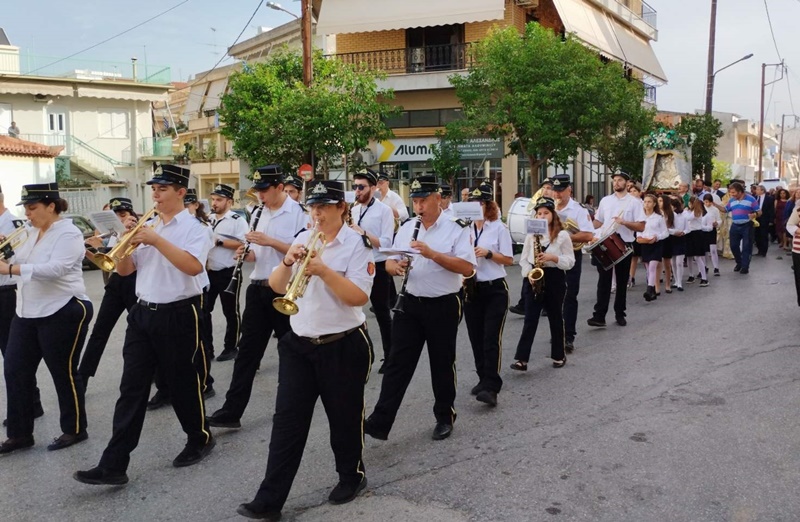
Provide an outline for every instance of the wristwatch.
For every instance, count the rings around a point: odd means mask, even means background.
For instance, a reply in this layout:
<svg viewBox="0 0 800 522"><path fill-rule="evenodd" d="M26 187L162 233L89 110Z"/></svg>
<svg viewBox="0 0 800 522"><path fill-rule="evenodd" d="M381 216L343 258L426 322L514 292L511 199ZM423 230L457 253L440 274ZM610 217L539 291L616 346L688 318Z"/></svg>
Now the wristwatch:
<svg viewBox="0 0 800 522"><path fill-rule="evenodd" d="M493 255L493 253L492 251L488 251L487 250L486 259L492 259Z"/></svg>
<svg viewBox="0 0 800 522"><path fill-rule="evenodd" d="M215 244L219 247L223 246L223 241L219 239L218 239Z"/></svg>

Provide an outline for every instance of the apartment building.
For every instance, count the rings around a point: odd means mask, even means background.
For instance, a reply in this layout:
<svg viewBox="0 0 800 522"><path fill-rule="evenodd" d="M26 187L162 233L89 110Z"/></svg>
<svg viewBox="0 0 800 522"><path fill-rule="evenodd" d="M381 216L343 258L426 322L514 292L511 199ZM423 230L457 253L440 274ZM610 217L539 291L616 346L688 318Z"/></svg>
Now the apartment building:
<svg viewBox="0 0 800 522"><path fill-rule="evenodd" d="M394 133L394 139L372 145L371 152L380 168L391 175L401 193L405 193L404 184L410 177L429 170L430 144L436 142L435 133L450 121L461 117L460 104L447 78L454 74L465 74L470 64L469 47L486 36L492 26L512 26L523 32L526 23L536 21L558 32L572 34L606 58L622 62L631 72L632 77L646 83L646 102L655 104L656 85L666 83L666 76L650 44L658 35L655 10L641 0L441 0L437 2L414 0L398 3L382 3L379 9L369 0L324 0L314 2L319 11L317 34L336 35L336 58L386 72L388 76L381 86L394 88L396 95L395 103L405 109L400 115L388 122ZM531 174L526 157L506 156L505 143L475 136L462 151L463 172L456 184L462 186L472 185L476 180L489 178L502 194L502 207L508 210L517 192L529 194ZM605 169L591 152L582 153L566 171L573 176L580 197L587 191L597 194L602 193L606 185Z"/></svg>
<svg viewBox="0 0 800 522"><path fill-rule="evenodd" d="M722 124L723 135L718 142L716 159L730 164L733 177L744 180L748 184L757 182L763 179L773 179L778 177L778 153L780 128L772 124L767 124L764 129L764 156L762 160L763 175L760 176L758 171L760 142L759 137L759 121L746 119L737 114L716 111L712 113Z"/></svg>
<svg viewBox="0 0 800 522"><path fill-rule="evenodd" d="M62 152L55 159L56 170L61 178L85 182L91 186L106 185L114 188L114 195L126 195L134 200L138 208L143 209L149 201L149 192L144 185L153 161L172 160L171 138L163 142L154 137L151 103L166 100L171 89L169 68L139 63L135 60L126 63L96 62L39 57L25 53L5 39L0 42L0 133L6 133L12 121L16 122L21 140L49 146L62 147ZM93 196L93 188L86 188L72 206L75 211L86 212L100 208L103 203Z"/></svg>

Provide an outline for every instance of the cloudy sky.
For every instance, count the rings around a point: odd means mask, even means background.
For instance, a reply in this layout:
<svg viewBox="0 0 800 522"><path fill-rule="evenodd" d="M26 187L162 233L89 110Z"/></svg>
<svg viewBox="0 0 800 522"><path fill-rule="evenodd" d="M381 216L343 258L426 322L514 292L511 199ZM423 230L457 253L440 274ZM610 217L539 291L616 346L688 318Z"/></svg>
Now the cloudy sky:
<svg viewBox="0 0 800 522"><path fill-rule="evenodd" d="M212 67L245 27L243 38L254 36L258 26L272 27L291 21L289 15L261 6L252 21L248 22L257 5L256 0L233 0L226 2L215 0L142 0L122 3L97 0L32 0L25 4L32 9L5 10L1 23L12 43L35 55L53 57L63 57L103 41L174 6L178 7L140 27L84 53L79 57L120 62L119 70L123 72L131 56L136 56L141 63L170 65L174 80L181 80ZM800 18L800 0L766 0L772 19L777 49L771 35L764 0L719 0L716 63L717 70L751 52L756 56L717 74L714 101L715 110L732 112L757 119L759 110L761 63L780 63L779 52L789 69L788 78L767 88L767 121L780 120L781 115L800 111L800 51L797 23ZM674 111L691 111L704 108L707 59L708 33L711 0L647 0L658 12L659 41L653 46L670 81L657 92L659 108ZM298 12L298 2L283 0L284 8ZM776 68L767 68L767 79L771 81ZM31 16L32 12L47 13L47 16Z"/></svg>

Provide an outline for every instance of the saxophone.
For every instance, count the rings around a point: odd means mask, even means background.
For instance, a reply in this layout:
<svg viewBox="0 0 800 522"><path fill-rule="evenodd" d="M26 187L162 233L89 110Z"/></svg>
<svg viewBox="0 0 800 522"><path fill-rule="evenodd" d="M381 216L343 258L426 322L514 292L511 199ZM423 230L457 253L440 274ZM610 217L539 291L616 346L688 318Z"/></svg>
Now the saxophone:
<svg viewBox="0 0 800 522"><path fill-rule="evenodd" d="M544 270L537 258L542 251L541 240L541 235L537 233L534 237L533 255L534 263L534 267L527 275L528 280L532 286L534 298L538 300L542 298L544 294Z"/></svg>

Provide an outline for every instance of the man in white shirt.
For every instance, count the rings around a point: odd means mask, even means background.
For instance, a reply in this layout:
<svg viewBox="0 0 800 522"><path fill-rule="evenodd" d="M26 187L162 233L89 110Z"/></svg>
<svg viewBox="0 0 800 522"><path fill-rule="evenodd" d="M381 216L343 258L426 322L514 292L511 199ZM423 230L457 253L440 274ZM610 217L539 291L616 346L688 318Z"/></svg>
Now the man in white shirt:
<svg viewBox="0 0 800 522"><path fill-rule="evenodd" d="M645 217L642 200L631 196L626 189L626 184L630 177L627 173L620 172L612 175L613 193L605 197L601 200L595 215L594 225L596 230L595 240L614 227L622 240L629 246L635 241L634 232L644 231ZM593 315L588 321L589 325L595 327L606 327L605 317L608 311L611 292L612 274L616 275L617 288L614 306L616 322L621 326L626 326L626 289L630 272L631 256L627 255L611 269L605 270L598 265L599 278L597 285L597 298Z"/></svg>
<svg viewBox="0 0 800 522"><path fill-rule="evenodd" d="M303 180L298 176L287 174L284 179L284 192L292 199L297 202L302 204L301 200L303 188Z"/></svg>
<svg viewBox="0 0 800 522"><path fill-rule="evenodd" d="M453 208L452 207L452 197L453 195L452 190L449 184L441 184L440 188L441 200L440 206L445 214L452 217Z"/></svg>
<svg viewBox="0 0 800 522"><path fill-rule="evenodd" d="M408 209L400 196L395 192L390 189L388 176L384 173L379 173L377 186L378 190L376 195L380 201L391 208L397 222L401 224L409 219Z"/></svg>
<svg viewBox="0 0 800 522"><path fill-rule="evenodd" d="M572 198L572 187L569 175L560 174L553 177L553 191L556 202L556 211L564 227L570 233L573 244L590 242L594 235L594 226L587 210ZM579 291L582 267L582 248L573 248L575 259L575 265L566 272L566 278L567 288L564 301L563 312L565 331L565 353L572 353L574 349L574 342L576 335L576 326L578 311L578 302L577 298ZM568 229L566 225L569 220L576 225L578 230Z"/></svg>
<svg viewBox="0 0 800 522"><path fill-rule="evenodd" d="M393 238L394 222L392 210L374 197L377 190L377 174L370 169L365 169L353 174L354 181L353 188L356 200L351 210L351 228L366 238L365 245L369 243L373 249L375 264L375 273L370 295L370 300L380 329L384 361L378 373L383 373L391 352L391 333L390 292L391 277L386 272L386 255L381 253L378 249L391 247Z"/></svg>
<svg viewBox="0 0 800 522"><path fill-rule="evenodd" d="M433 440L443 440L451 435L456 415L454 407L456 373L455 369L456 341L461 314L461 301L459 296L462 286L462 278L472 275L478 265L469 229L444 216L440 207L439 185L435 176L420 176L411 183L411 197L418 219L406 223L396 235L393 247L402 251L413 249L417 251L410 266L407 260L395 255L387 260L387 272L396 276L404 276L409 269L407 283L399 297L392 325L392 355L388 362L382 383L380 396L373 412L364 425L364 433L380 440L387 439L406 390L412 378L420 357L423 346L427 344L435 402L433 410L437 422L432 435Z"/></svg>
<svg viewBox="0 0 800 522"><path fill-rule="evenodd" d="M218 184L210 195L210 204L212 212L209 217L213 233L212 239L214 244L208 256L207 270L210 284L207 295L203 305L208 318L205 337L210 345L204 348L212 359L214 352L211 316L218 296L226 321L226 330L224 338L224 349L216 359L221 362L232 359L236 356L240 330L239 296L240 282L233 294L225 291L231 281L236 263L235 252L244 241L244 237L248 230L248 223L231 209L233 203L234 189L228 185Z"/></svg>

